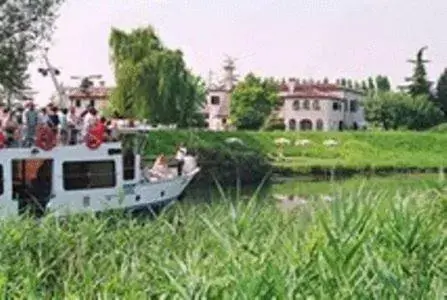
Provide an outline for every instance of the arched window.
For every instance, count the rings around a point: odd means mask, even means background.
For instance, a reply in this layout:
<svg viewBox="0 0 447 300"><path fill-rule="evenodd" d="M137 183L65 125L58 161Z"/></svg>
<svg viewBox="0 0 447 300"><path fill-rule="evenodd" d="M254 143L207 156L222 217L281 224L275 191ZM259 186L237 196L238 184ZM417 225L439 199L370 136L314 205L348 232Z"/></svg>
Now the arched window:
<svg viewBox="0 0 447 300"><path fill-rule="evenodd" d="M310 101L306 99L307 100L304 100L303 104L303 108L307 110L311 109L310 108Z"/></svg>
<svg viewBox="0 0 447 300"><path fill-rule="evenodd" d="M295 100L292 105L293 109L294 111L295 109L295 111L300 109L300 104L299 100Z"/></svg>
<svg viewBox="0 0 447 300"><path fill-rule="evenodd" d="M300 130L303 131L312 130L313 126L312 121L308 119L304 119L300 121Z"/></svg>
<svg viewBox="0 0 447 300"><path fill-rule="evenodd" d="M318 119L316 123L316 128L317 130L322 131L324 127L324 124L322 119Z"/></svg>
<svg viewBox="0 0 447 300"><path fill-rule="evenodd" d="M319 100L314 100L312 105L314 110L320 110L320 104Z"/></svg>
<svg viewBox="0 0 447 300"><path fill-rule="evenodd" d="M296 130L296 126L297 124L295 119L290 119L288 122L288 129L291 130Z"/></svg>

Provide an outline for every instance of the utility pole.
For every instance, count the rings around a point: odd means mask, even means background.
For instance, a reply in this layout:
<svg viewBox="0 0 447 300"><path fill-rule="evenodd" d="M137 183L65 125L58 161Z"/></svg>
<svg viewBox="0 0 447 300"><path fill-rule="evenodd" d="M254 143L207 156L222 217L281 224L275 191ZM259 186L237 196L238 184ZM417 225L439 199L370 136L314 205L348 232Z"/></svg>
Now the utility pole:
<svg viewBox="0 0 447 300"><path fill-rule="evenodd" d="M48 58L48 48L44 48L42 55L46 65L46 69L42 68L39 68L38 71L44 76L45 76L49 73L59 97L60 104L64 109L65 107L64 94L65 94L63 89L61 85L58 82L57 78L56 78L60 73L60 71L52 66Z"/></svg>

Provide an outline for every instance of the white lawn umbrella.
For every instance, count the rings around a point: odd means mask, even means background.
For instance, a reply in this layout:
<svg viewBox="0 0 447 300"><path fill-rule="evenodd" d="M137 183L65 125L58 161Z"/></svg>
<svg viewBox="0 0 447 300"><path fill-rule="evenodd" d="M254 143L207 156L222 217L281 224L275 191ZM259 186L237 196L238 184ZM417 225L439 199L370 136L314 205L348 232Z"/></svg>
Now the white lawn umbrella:
<svg viewBox="0 0 447 300"><path fill-rule="evenodd" d="M326 140L322 143L326 146L334 146L338 145L338 142L336 140L332 139L327 139L329 140Z"/></svg>
<svg viewBox="0 0 447 300"><path fill-rule="evenodd" d="M242 145L244 144L242 140L240 138L234 137L230 137L226 139L225 142L229 144L238 144Z"/></svg>
<svg viewBox="0 0 447 300"><path fill-rule="evenodd" d="M311 141L307 139L303 139L299 140L296 140L295 145L296 146L303 146L311 144Z"/></svg>
<svg viewBox="0 0 447 300"><path fill-rule="evenodd" d="M287 145L291 143L291 141L290 140L283 137L279 138L278 138L274 140L274 143L277 145Z"/></svg>

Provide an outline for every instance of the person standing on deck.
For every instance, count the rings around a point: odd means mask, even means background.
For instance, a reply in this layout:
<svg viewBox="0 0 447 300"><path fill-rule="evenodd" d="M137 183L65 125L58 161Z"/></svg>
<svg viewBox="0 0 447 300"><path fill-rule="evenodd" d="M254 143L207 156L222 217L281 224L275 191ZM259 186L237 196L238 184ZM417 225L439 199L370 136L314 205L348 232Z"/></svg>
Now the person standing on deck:
<svg viewBox="0 0 447 300"><path fill-rule="evenodd" d="M39 121L39 117L38 113L35 109L34 103L30 102L28 105L28 107L25 111L24 115L25 137L24 141L25 147L29 147L34 144L35 139L36 131Z"/></svg>
<svg viewBox="0 0 447 300"><path fill-rule="evenodd" d="M76 144L78 140L78 136L80 128L81 123L80 122L80 118L76 115L76 111L75 107L71 107L69 112L67 116L68 134L68 141L69 145L74 145Z"/></svg>
<svg viewBox="0 0 447 300"><path fill-rule="evenodd" d="M49 121L49 120L46 107L42 107L40 110L39 117L39 125L47 125Z"/></svg>
<svg viewBox="0 0 447 300"><path fill-rule="evenodd" d="M48 117L48 125L52 130L55 136L59 135L58 134L58 130L60 122L58 114L58 109L56 106L52 106L51 105L50 110Z"/></svg>
<svg viewBox="0 0 447 300"><path fill-rule="evenodd" d="M8 147L17 147L18 145L18 141L16 141L16 136L17 138L16 132L18 129L18 125L14 118L13 114L10 110L10 109L7 108L3 110L4 118L3 123L3 127L6 134L6 139Z"/></svg>
<svg viewBox="0 0 447 300"><path fill-rule="evenodd" d="M67 119L68 109L64 108L60 110L59 119L59 123L60 141L62 145L66 145L68 142L68 124Z"/></svg>
<svg viewBox="0 0 447 300"><path fill-rule="evenodd" d="M185 146L184 146L182 142L177 148L177 152L175 158L175 159L177 163L177 170L178 176L181 176L184 163L184 159L187 153L187 150Z"/></svg>

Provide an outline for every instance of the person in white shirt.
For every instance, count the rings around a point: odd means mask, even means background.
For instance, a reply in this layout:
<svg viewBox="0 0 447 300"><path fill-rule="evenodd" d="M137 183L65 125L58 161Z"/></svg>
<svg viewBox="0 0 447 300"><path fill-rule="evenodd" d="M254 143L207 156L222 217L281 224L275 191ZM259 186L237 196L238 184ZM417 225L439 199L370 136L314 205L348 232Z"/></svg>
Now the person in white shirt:
<svg viewBox="0 0 447 300"><path fill-rule="evenodd" d="M73 107L71 107L69 112L67 115L68 136L68 141L69 145L73 145L77 143L78 139L78 135L80 128L80 119L76 114L76 109Z"/></svg>

